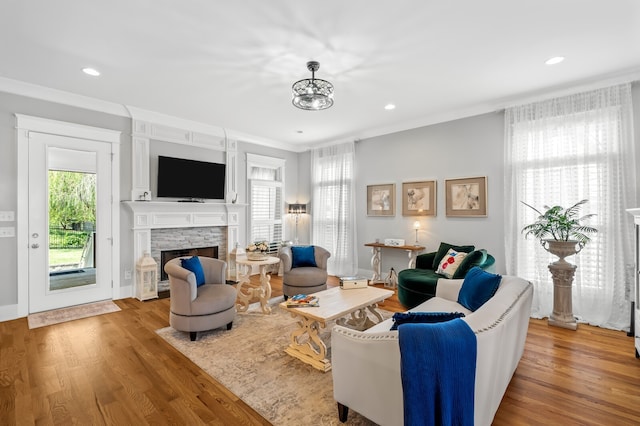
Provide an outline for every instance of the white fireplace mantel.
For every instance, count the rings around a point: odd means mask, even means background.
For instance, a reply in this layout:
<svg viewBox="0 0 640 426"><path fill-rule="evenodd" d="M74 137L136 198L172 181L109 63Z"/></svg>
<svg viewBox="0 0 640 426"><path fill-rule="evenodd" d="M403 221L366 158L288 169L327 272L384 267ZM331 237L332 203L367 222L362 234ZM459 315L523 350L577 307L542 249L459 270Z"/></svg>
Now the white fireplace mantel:
<svg viewBox="0 0 640 426"><path fill-rule="evenodd" d="M221 248L228 253L240 242L240 224L244 223L246 204L215 203L168 202L150 201L122 201L132 214L131 226L133 231L133 265L147 252L151 252L151 229L170 228L215 227L227 227L227 247Z"/></svg>
<svg viewBox="0 0 640 426"><path fill-rule="evenodd" d="M123 203L133 212L132 230L167 228L199 227L208 226L240 226L240 217L247 204L207 203L173 202L143 201L124 201Z"/></svg>

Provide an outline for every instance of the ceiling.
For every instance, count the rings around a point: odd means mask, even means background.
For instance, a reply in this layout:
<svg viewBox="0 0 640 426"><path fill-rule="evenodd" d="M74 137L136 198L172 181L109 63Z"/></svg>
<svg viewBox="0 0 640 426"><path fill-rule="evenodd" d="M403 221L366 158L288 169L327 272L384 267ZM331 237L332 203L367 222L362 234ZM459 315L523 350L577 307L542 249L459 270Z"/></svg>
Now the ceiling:
<svg viewBox="0 0 640 426"><path fill-rule="evenodd" d="M301 151L311 146L346 140L354 140L491 111L552 94L640 78L640 0L549 0L527 1L499 0L393 0L264 1L168 0L2 0L0 31L0 78L33 84L220 127L241 139ZM316 77L331 81L335 87L335 105L324 111L301 111L291 104L291 84L310 75L305 63L311 59L321 62ZM553 56L566 56L566 61L551 67L543 62ZM102 72L100 77L89 77L80 70L90 66ZM383 109L388 102L398 106L393 111Z"/></svg>

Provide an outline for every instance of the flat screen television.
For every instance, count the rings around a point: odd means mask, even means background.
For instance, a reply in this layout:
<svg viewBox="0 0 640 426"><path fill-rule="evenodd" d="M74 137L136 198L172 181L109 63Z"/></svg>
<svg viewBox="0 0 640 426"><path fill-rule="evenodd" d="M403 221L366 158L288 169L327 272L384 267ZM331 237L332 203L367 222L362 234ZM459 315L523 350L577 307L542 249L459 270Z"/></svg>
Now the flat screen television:
<svg viewBox="0 0 640 426"><path fill-rule="evenodd" d="M186 199L190 201L201 199L212 199L219 200L225 198L225 174L226 166L223 164L163 156L158 156L157 197L176 198Z"/></svg>

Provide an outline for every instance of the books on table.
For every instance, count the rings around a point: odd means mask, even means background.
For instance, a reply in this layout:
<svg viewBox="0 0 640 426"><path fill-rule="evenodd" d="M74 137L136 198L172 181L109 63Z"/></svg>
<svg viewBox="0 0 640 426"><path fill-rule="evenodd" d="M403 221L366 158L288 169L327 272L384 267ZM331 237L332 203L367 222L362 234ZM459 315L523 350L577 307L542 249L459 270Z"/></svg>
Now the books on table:
<svg viewBox="0 0 640 426"><path fill-rule="evenodd" d="M298 294L287 299L286 304L287 307L314 307L319 306L319 299L317 296L301 294Z"/></svg>

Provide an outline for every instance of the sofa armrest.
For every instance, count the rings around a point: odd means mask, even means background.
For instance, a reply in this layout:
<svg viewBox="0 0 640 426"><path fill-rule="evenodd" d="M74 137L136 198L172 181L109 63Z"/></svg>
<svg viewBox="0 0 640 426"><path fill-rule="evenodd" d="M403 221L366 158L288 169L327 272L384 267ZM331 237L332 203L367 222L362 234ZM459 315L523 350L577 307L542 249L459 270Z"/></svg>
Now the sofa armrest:
<svg viewBox="0 0 640 426"><path fill-rule="evenodd" d="M421 254L416 257L416 269L427 269L432 270L433 268L433 262L435 258L436 252L430 252L432 253Z"/></svg>
<svg viewBox="0 0 640 426"><path fill-rule="evenodd" d="M336 401L348 407L379 424L403 424L403 396L400 369L400 354L397 331L367 332L361 332L340 326L334 326L331 332L331 354L334 397Z"/></svg>
<svg viewBox="0 0 640 426"><path fill-rule="evenodd" d="M465 279L450 279L440 278L437 283L435 296L452 301L457 302L459 293L463 283Z"/></svg>

